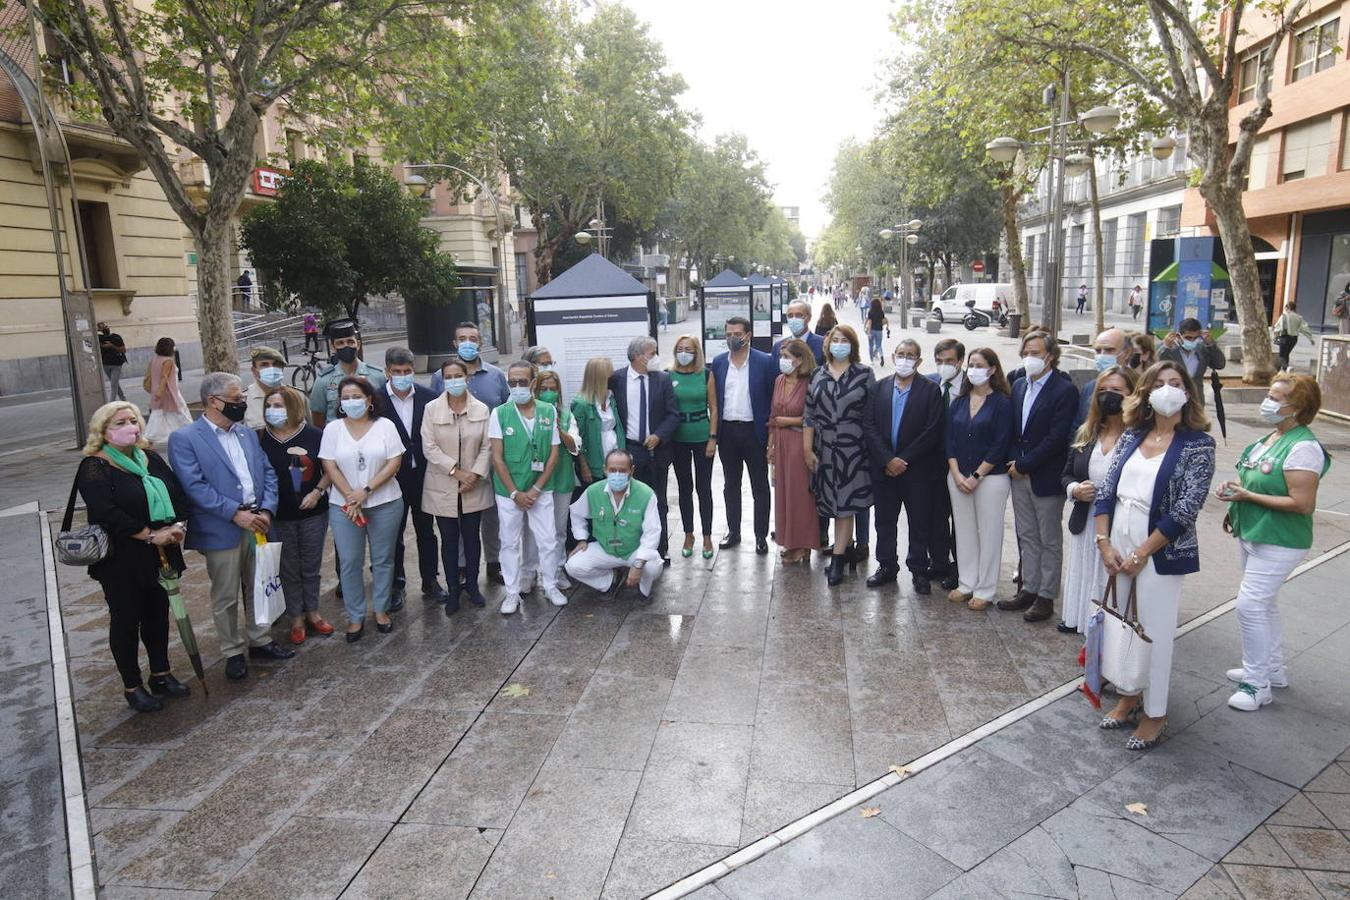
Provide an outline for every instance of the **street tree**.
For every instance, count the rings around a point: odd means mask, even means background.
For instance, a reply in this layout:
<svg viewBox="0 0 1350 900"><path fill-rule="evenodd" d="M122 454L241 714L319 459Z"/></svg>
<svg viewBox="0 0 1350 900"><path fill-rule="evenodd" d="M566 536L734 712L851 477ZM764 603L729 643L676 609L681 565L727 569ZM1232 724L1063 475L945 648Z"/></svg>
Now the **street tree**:
<svg viewBox="0 0 1350 900"><path fill-rule="evenodd" d="M291 310L312 306L331 316L341 314L358 319L360 306L371 296L398 294L408 303L440 303L450 300L459 281L451 255L439 252L439 234L419 224L426 211L421 200L407 194L385 169L359 159L354 164L304 161L297 164L273 203L256 207L244 218L241 241L263 278L263 296L268 307Z"/></svg>
<svg viewBox="0 0 1350 900"><path fill-rule="evenodd" d="M413 4L350 0L244 0L224 5L194 0L31 0L30 4L57 58L80 73L72 85L55 78L82 116L100 119L138 152L198 246L198 320L206 368L232 370L237 366L229 292L228 260L232 219L244 198L251 171L259 161L254 150L261 120L274 109L310 132L316 142L328 146L364 146L370 138L389 137L380 127L410 99L401 86L412 85L430 95L457 96L458 127L442 122L445 129L476 141L483 133L471 95L489 72L491 33L509 0L434 0ZM205 166L205 176L189 162L194 156Z"/></svg>

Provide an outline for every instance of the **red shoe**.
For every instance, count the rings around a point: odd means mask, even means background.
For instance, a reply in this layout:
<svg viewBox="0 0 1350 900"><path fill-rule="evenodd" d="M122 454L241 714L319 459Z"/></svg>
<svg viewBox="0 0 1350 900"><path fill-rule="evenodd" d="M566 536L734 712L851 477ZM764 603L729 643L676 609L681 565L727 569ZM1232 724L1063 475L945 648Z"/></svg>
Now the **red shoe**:
<svg viewBox="0 0 1350 900"><path fill-rule="evenodd" d="M289 639L292 644L297 646L303 644L306 639L306 629L302 626L295 626L290 629L289 635Z"/></svg>
<svg viewBox="0 0 1350 900"><path fill-rule="evenodd" d="M318 621L312 621L308 623L308 626L320 635L330 635L334 632L334 628L331 624L320 618Z"/></svg>

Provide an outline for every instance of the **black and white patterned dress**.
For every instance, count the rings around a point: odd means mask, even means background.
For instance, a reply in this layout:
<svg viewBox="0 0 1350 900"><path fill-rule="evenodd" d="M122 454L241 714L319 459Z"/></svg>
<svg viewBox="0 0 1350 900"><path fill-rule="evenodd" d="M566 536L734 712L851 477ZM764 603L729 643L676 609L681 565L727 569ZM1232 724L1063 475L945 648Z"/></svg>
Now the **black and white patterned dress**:
<svg viewBox="0 0 1350 900"><path fill-rule="evenodd" d="M875 383L871 368L854 363L836 379L827 365L818 369L812 379L807 396L804 425L814 429L814 451L819 461L811 483L820 515L829 518L846 517L867 511L873 504L870 465L864 438L864 424L867 405Z"/></svg>

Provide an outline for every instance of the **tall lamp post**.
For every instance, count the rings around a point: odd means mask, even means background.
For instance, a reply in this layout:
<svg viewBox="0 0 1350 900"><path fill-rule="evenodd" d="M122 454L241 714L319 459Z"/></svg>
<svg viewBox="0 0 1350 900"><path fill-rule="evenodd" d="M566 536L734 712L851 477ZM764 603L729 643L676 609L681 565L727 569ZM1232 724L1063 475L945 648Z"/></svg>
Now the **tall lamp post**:
<svg viewBox="0 0 1350 900"><path fill-rule="evenodd" d="M503 218L497 193L488 187L485 181L472 173L453 165L440 163L404 165L404 183L418 196L424 196L430 186L426 178L416 173L427 170L444 170L456 173L471 180L478 188L481 193L486 194L493 208L496 228L498 282L494 315L497 320L494 330L499 353L509 353L511 349L510 325L506 299L505 236L507 220Z"/></svg>
<svg viewBox="0 0 1350 900"><path fill-rule="evenodd" d="M912 274L909 270L908 255L909 247L918 243L917 233L922 227L922 221L916 218L880 231L879 236L886 240L898 236L902 238L900 245L901 299L901 329L908 329L908 312L912 282Z"/></svg>

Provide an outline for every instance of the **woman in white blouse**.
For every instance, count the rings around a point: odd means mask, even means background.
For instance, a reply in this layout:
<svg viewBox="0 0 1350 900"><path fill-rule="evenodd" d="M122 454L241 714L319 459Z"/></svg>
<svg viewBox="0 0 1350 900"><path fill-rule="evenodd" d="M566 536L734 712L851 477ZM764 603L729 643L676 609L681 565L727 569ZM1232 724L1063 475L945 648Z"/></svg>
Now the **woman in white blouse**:
<svg viewBox="0 0 1350 900"><path fill-rule="evenodd" d="M366 602L364 582L365 550L369 542L373 585L371 603L379 632L388 634L393 628L387 611L393 583L395 546L403 517L403 496L395 478L405 449L393 422L381 416L377 392L363 377L350 376L340 382L338 418L326 425L318 455L331 482L329 518L339 565L342 594L348 617L347 640L354 643L363 637Z"/></svg>

